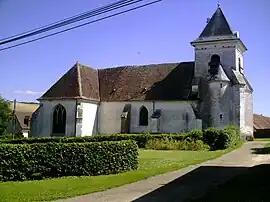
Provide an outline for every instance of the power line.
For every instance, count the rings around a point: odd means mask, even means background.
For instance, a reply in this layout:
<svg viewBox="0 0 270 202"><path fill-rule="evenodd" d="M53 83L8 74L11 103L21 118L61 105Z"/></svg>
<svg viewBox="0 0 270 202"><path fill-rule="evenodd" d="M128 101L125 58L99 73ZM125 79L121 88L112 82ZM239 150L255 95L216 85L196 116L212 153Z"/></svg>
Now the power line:
<svg viewBox="0 0 270 202"><path fill-rule="evenodd" d="M15 45L0 49L0 51L3 51L9 49L26 44L40 40L46 38L62 33L75 29L81 27L86 26L86 25L101 21L109 18L123 14L128 12L142 8L162 1L163 0L158 0L145 4L129 9L111 15L95 20L85 23L60 31L35 39L31 40L21 43Z"/></svg>
<svg viewBox="0 0 270 202"><path fill-rule="evenodd" d="M54 25L49 26L41 29L41 28L31 33L27 32L28 34L21 35L20 33L16 38L8 37L12 39L5 40L7 41L0 42L0 45L2 45L16 41L33 36L59 28L76 22L92 17L106 13L110 11L116 10L123 7L128 6L142 1L144 0L122 0L113 4L93 10L94 11L89 11L76 17L63 21L57 24L53 23Z"/></svg>
<svg viewBox="0 0 270 202"><path fill-rule="evenodd" d="M67 18L66 18L62 20L52 23L51 23L47 25L27 31L8 37L0 39L0 41L8 40L9 39L26 34L30 32L37 31L37 30L45 28L56 24L61 23L68 20L78 17L82 15L84 15L90 12L90 11L88 11L83 13ZM122 2L123 0L107 5L106 7L113 6L115 4ZM102 8L106 8L103 6L98 8L97 8L91 11L91 12L97 11L98 10Z"/></svg>

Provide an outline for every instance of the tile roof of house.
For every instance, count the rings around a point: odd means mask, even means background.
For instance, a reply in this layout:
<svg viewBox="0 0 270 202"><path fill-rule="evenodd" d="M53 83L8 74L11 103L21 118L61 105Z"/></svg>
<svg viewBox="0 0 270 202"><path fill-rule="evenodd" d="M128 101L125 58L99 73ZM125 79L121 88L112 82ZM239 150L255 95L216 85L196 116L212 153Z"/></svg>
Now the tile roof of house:
<svg viewBox="0 0 270 202"><path fill-rule="evenodd" d="M184 62L182 63L176 63L158 64L135 66L128 66L95 70L77 63L51 87L40 99L61 99L80 98L98 101L113 101L136 100L185 100L190 98L192 81L194 74L194 62Z"/></svg>
<svg viewBox="0 0 270 202"><path fill-rule="evenodd" d="M24 122L24 118L27 116L29 116L30 119L32 115L36 110L39 106L39 104L37 103L28 103L16 102L16 107L15 114L19 122L22 129L30 129L29 126L25 125ZM10 102L10 108L13 110L14 105L13 102Z"/></svg>
<svg viewBox="0 0 270 202"><path fill-rule="evenodd" d="M213 15L208 23L202 32L199 37L203 37L220 36L224 36L233 35L233 33L230 27L228 22L225 17L220 7L218 7L216 11Z"/></svg>
<svg viewBox="0 0 270 202"><path fill-rule="evenodd" d="M253 124L255 129L270 129L270 117L268 117L261 115L258 114L254 114L253 117Z"/></svg>

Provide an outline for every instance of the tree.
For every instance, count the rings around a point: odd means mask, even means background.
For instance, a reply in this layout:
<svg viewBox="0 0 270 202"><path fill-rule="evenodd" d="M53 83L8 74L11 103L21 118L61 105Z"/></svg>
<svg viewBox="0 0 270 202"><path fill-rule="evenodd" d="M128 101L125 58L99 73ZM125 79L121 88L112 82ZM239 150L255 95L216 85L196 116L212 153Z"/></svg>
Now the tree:
<svg viewBox="0 0 270 202"><path fill-rule="evenodd" d="M12 119L12 110L10 108L10 103L6 100L0 95L0 136L5 135L6 131L11 119Z"/></svg>

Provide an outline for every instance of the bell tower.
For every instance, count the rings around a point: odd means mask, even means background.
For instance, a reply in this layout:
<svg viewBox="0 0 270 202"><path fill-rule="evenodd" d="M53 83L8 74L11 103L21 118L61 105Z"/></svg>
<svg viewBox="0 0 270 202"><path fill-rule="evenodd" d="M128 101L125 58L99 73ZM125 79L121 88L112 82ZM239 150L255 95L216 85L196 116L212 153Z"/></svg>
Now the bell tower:
<svg viewBox="0 0 270 202"><path fill-rule="evenodd" d="M191 42L191 44L194 48L195 52L195 77L198 78L207 76L209 67L209 63L213 55L217 55L220 57L220 61L226 73L230 74L231 70L230 69L244 73L243 70L243 54L247 49L246 47L239 37L239 32L233 32L220 7L219 4L217 9L211 18L207 20L207 24L201 33L198 38Z"/></svg>

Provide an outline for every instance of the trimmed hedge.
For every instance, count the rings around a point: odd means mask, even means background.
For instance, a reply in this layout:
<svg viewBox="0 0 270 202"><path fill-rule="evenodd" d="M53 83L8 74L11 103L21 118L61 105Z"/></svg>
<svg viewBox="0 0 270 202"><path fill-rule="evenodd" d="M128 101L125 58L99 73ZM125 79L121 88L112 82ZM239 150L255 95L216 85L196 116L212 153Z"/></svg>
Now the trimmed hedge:
<svg viewBox="0 0 270 202"><path fill-rule="evenodd" d="M103 135L99 135L83 137L55 137L33 138L27 138L11 140L1 140L2 143L11 144L23 144L44 143L67 143L92 142L115 141L128 140L134 140L138 144L139 148L145 148L146 144L149 140L162 140L168 138L174 140L180 141L189 140L202 140L203 136L202 131L198 130L194 130L189 132L185 134L125 134Z"/></svg>
<svg viewBox="0 0 270 202"><path fill-rule="evenodd" d="M3 181L27 180L40 179L51 177L74 176L85 176L114 174L130 170L138 169L138 145L133 141L120 141L118 142L105 142L83 143L56 143L22 144L0 144L0 180Z"/></svg>

